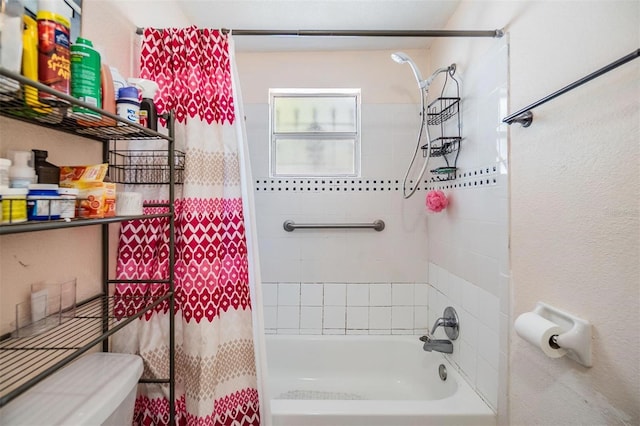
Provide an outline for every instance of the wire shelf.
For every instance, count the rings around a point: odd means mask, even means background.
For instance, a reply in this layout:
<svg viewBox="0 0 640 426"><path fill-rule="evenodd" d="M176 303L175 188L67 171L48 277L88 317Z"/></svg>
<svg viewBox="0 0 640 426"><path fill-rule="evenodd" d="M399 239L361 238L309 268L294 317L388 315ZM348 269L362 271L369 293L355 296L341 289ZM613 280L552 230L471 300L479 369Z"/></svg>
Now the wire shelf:
<svg viewBox="0 0 640 426"><path fill-rule="evenodd" d="M439 125L453 117L459 112L459 105L460 97L439 97L430 103L427 108L427 125Z"/></svg>
<svg viewBox="0 0 640 426"><path fill-rule="evenodd" d="M109 165L110 171L109 176L113 182L124 184L144 184L149 185L170 184L170 170L168 154L166 150L111 150L109 153ZM184 184L185 153L180 151L174 151L174 184Z"/></svg>
<svg viewBox="0 0 640 426"><path fill-rule="evenodd" d="M426 156L426 149L430 148L430 155L433 157L439 157L447 155L452 153L458 150L460 145L461 137L439 137L432 140L430 144L426 144L422 146L424 156Z"/></svg>
<svg viewBox="0 0 640 426"><path fill-rule="evenodd" d="M169 139L167 136L133 123L124 120L118 116L80 101L68 95L56 91L46 86L0 67L0 115L65 132L100 141L140 139L146 140L153 139ZM93 115L73 116L72 105L80 106L93 111ZM40 98L41 93L46 93L48 97L46 101Z"/></svg>
<svg viewBox="0 0 640 426"><path fill-rule="evenodd" d="M52 373L78 356L107 338L111 334L102 332L105 321L111 331L125 320L134 320L143 310L151 310L153 306L162 303L172 295L168 293L160 297L139 297L125 300L125 304L133 304L141 310L128 317L116 318L113 314L116 303L124 297L98 297L77 307L75 317L54 328L37 335L23 338L10 338L0 341L0 375L3 379L0 383L0 408L28 388Z"/></svg>

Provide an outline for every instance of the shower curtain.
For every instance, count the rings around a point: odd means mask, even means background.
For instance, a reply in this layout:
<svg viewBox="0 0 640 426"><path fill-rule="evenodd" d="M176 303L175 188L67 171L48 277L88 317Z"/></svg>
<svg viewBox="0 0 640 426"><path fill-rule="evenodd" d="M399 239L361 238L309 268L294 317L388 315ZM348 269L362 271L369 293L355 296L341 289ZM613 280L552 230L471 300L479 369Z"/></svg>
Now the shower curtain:
<svg viewBox="0 0 640 426"><path fill-rule="evenodd" d="M184 184L175 201L175 239L176 425L266 425L270 424L267 404L261 403L264 398L262 374L265 366L262 341L261 299L253 225L251 192L247 189L249 169L241 101L235 70L233 46L229 36L218 31L190 27L181 29L145 29L142 43L140 77L156 81L160 88L155 100L159 114L170 109L175 111L176 148L185 152ZM168 275L168 219L159 219L127 222L122 226L118 252L117 279L163 279ZM137 353L143 358L146 378L168 378L168 305L164 304L114 335L113 351ZM140 384L133 418L136 425L160 425L169 423L168 386L156 384ZM113 314L120 318L138 307L129 296L146 297L166 291L162 284L117 284ZM141 188L147 202L167 201L167 189ZM145 209L147 213L158 212L158 207Z"/></svg>

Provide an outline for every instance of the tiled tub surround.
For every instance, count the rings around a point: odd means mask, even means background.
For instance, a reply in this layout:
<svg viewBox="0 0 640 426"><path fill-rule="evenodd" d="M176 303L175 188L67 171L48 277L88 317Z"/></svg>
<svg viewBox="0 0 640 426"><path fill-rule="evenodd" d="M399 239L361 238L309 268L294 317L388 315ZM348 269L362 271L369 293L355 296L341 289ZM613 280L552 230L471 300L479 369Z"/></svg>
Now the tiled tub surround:
<svg viewBox="0 0 640 426"><path fill-rule="evenodd" d="M429 285L425 283L263 283L265 314L265 329L268 334L424 334L428 327L428 303Z"/></svg>
<svg viewBox="0 0 640 426"><path fill-rule="evenodd" d="M450 273L436 264L429 263L429 283L263 283L263 293L266 334L335 335L389 335L394 334L425 335L447 306L453 306L459 315L460 325L460 336L454 343L454 353L447 356L469 383L494 410L497 406L500 319L498 298L479 286ZM440 329L436 331L436 338L447 338Z"/></svg>

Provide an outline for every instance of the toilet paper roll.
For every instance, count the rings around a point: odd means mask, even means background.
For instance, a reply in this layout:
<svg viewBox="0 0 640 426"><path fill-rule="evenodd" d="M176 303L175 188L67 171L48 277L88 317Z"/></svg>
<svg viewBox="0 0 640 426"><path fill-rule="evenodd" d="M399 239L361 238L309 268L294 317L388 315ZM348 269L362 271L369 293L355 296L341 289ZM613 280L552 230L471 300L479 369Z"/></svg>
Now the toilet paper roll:
<svg viewBox="0 0 640 426"><path fill-rule="evenodd" d="M567 353L563 348L556 349L551 346L550 340L553 335L558 335L564 332L558 325L532 312L527 312L519 316L515 322L515 330L518 335L525 340L541 349L544 354L552 358L559 358Z"/></svg>
<svg viewBox="0 0 640 426"><path fill-rule="evenodd" d="M118 192L116 195L116 216L124 216L143 215L143 209L142 194L137 192Z"/></svg>

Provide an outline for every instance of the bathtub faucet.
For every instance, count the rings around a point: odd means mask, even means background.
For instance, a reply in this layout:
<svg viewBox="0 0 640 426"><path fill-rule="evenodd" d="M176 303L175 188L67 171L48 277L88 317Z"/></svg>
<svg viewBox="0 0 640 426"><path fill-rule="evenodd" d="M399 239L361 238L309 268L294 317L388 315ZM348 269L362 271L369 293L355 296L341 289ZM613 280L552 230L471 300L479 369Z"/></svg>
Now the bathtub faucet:
<svg viewBox="0 0 640 426"><path fill-rule="evenodd" d="M423 349L428 352L435 351L449 354L453 353L453 345L452 340L457 340L459 333L459 323L457 314L454 308L449 306L445 309L442 317L437 319L431 331L428 335L420 337L420 340L424 342ZM432 339L438 327L443 327L447 336L451 340L445 339Z"/></svg>
<svg viewBox="0 0 640 426"><path fill-rule="evenodd" d="M425 351L431 352L434 351L449 354L453 353L453 344L450 340L446 339L432 339L428 336L423 336L419 339L424 342L423 349Z"/></svg>

